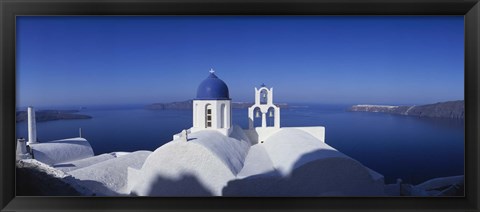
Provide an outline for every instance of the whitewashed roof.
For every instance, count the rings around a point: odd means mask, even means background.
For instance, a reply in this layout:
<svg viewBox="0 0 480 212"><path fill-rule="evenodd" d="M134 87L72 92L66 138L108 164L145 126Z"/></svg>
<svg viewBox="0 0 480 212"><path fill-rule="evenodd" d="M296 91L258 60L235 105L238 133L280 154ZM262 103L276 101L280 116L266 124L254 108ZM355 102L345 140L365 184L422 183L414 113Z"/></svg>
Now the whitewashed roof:
<svg viewBox="0 0 480 212"><path fill-rule="evenodd" d="M29 144L32 149L34 159L38 160L46 164L50 165L72 161L78 160L95 156L92 148L87 140L83 138L71 138L67 139L57 140L46 142Z"/></svg>

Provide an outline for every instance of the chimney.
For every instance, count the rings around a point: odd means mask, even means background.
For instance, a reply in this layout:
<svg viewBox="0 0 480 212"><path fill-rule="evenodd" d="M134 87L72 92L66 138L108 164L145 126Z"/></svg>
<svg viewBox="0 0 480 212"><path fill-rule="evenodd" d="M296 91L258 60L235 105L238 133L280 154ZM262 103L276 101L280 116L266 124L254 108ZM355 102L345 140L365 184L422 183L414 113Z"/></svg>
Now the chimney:
<svg viewBox="0 0 480 212"><path fill-rule="evenodd" d="M30 106L31 107L28 107L28 144L36 143L37 141L36 122L35 116L35 112L34 108Z"/></svg>
<svg viewBox="0 0 480 212"><path fill-rule="evenodd" d="M21 139L17 139L17 151L16 158L17 160L26 159L30 158L30 156L27 150L26 143L24 138L19 138Z"/></svg>

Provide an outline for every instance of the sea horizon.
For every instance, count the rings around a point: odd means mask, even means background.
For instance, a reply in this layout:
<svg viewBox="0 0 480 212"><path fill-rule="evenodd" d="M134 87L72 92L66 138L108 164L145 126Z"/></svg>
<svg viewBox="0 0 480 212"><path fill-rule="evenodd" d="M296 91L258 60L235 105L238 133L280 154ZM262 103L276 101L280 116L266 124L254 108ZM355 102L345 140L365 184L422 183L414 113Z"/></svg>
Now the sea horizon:
<svg viewBox="0 0 480 212"><path fill-rule="evenodd" d="M170 101L153 101L149 103L124 103L102 104L67 104L45 105L40 105L16 106L16 111L25 110L29 107L33 107L37 110L75 110L87 108L100 109L129 109L140 108L145 107L151 104L160 103L167 103L188 101L194 99ZM450 100L442 100L433 102L425 103L406 103L384 102L374 102L372 103L367 101L363 102L340 103L330 102L278 102L273 103L275 104L287 104L291 107L312 106L342 106L349 107L355 105L383 105L402 106L425 105L438 103L442 102L457 101L464 101L464 99L452 99ZM253 101L238 101L232 100L232 103L253 103Z"/></svg>
<svg viewBox="0 0 480 212"><path fill-rule="evenodd" d="M325 142L334 148L384 175L387 183L394 183L397 178L417 183L436 177L463 174L464 146L464 120L429 118L414 117L380 113L356 112L349 112L341 105L334 106L317 104L306 107L281 109L281 127L316 126L325 126ZM93 119L62 120L43 122L37 122L37 136L41 142L78 136L78 129L82 128L83 135L91 144L96 155L112 152L129 152L143 150L152 151L173 139L173 135L191 127L192 123L192 110L149 110L142 107L133 107L120 108L88 107L80 112L89 116ZM238 125L244 129L248 129L247 109L232 109L232 120L234 125ZM26 137L27 122L17 123L17 137Z"/></svg>

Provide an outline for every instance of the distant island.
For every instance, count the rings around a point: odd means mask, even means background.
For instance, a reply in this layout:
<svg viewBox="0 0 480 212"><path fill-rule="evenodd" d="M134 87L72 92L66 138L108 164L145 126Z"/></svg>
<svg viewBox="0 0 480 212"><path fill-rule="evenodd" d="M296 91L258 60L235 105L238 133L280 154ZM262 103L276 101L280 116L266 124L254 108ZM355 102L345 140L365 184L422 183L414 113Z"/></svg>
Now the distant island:
<svg viewBox="0 0 480 212"><path fill-rule="evenodd" d="M41 122L59 120L84 119L90 119L93 117L86 115L80 114L76 114L80 111L76 110L38 110L40 111L36 111L35 116L37 122ZM27 120L28 116L27 111L17 111L16 114L16 122L22 122Z"/></svg>
<svg viewBox="0 0 480 212"><path fill-rule="evenodd" d="M413 116L422 117L441 118L464 119L464 100L457 100L459 101L438 102L438 103L422 105L414 106L400 106L378 105L355 105L348 109L348 111L357 112L374 112L387 113L401 115Z"/></svg>
<svg viewBox="0 0 480 212"><path fill-rule="evenodd" d="M144 108L151 110L189 110L193 109L193 100L189 100L185 101L176 102L164 103L156 103L148 105ZM232 102L231 106L232 106L233 109L245 109L253 105L255 103L239 102ZM289 108L288 104L284 103L277 103L275 104L281 108Z"/></svg>

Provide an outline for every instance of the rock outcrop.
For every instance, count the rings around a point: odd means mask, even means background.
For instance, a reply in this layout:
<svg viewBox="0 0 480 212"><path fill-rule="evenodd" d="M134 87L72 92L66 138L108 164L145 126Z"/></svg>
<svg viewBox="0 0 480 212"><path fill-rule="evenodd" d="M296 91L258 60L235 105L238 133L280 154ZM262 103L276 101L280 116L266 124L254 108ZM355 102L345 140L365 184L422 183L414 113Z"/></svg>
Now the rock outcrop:
<svg viewBox="0 0 480 212"><path fill-rule="evenodd" d="M80 111L76 110L41 110L36 112L36 121L39 122L52 121L56 120L77 119L90 119L93 117L86 115L80 114L76 114ZM16 114L16 120L17 124L19 122L26 121L28 116L27 111L17 111Z"/></svg>
<svg viewBox="0 0 480 212"><path fill-rule="evenodd" d="M441 118L464 119L464 100L459 100L457 101L439 102L439 103L423 105L415 106L399 106L377 105L355 105L351 107L348 111L357 112L377 112L394 114L403 115L423 117Z"/></svg>

